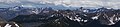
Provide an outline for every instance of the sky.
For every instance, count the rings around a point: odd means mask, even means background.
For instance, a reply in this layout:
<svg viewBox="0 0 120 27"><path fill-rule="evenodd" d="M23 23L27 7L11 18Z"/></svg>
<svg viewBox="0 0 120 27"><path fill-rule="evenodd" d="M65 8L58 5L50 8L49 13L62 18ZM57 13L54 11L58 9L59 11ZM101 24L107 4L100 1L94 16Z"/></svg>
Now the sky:
<svg viewBox="0 0 120 27"><path fill-rule="evenodd" d="M54 4L55 6L62 5L66 7L92 7L96 8L97 7L101 7L114 8L120 8L120 0L0 0L0 6L4 6L2 7L9 6L18 5L22 5L33 6L41 4Z"/></svg>

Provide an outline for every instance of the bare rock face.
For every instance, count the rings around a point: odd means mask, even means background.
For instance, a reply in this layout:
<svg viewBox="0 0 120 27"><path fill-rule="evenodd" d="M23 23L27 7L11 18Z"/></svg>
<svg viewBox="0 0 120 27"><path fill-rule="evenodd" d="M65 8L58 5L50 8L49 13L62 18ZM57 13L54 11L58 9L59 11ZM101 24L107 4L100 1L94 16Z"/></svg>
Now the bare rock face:
<svg viewBox="0 0 120 27"><path fill-rule="evenodd" d="M4 27L7 21L1 18L0 19L0 27Z"/></svg>

